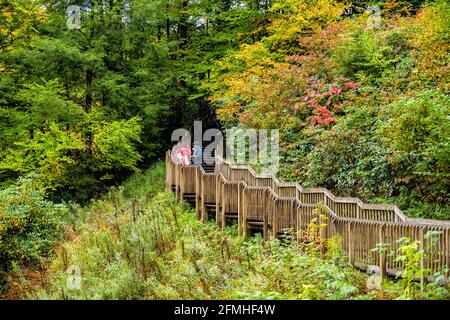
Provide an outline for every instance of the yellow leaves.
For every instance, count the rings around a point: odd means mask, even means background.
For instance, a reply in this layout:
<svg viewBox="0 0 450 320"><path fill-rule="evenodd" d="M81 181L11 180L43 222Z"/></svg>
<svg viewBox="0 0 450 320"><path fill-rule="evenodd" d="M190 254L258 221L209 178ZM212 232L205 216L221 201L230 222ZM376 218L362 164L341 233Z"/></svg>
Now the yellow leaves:
<svg viewBox="0 0 450 320"><path fill-rule="evenodd" d="M12 17L12 12L8 11L4 11L6 12L2 12L2 15L5 20L6 21L10 20Z"/></svg>
<svg viewBox="0 0 450 320"><path fill-rule="evenodd" d="M312 284L302 284L302 287L306 294L307 293L312 292L314 289L315 291L316 285Z"/></svg>
<svg viewBox="0 0 450 320"><path fill-rule="evenodd" d="M231 119L238 115L240 111L241 107L240 103L234 100L228 102L225 107L217 110L217 116L221 119Z"/></svg>
<svg viewBox="0 0 450 320"><path fill-rule="evenodd" d="M426 7L421 10L413 20L413 28L414 32L410 41L411 45L415 48L414 55L417 60L418 72L415 74L419 77L424 75L437 81L438 85L445 89L449 87L449 68L450 60L448 35L450 32L450 24L448 21L448 16L450 13L450 5L442 3L435 6Z"/></svg>
<svg viewBox="0 0 450 320"><path fill-rule="evenodd" d="M273 6L271 11L275 13L279 13L273 21L268 30L273 34L267 38L278 45L285 45L297 40L301 34L327 25L339 18L344 10L346 5L338 1L332 0L304 1L292 0L278 0ZM289 51L289 47L283 50Z"/></svg>
<svg viewBox="0 0 450 320"><path fill-rule="evenodd" d="M326 234L325 232L328 225L327 223L328 219L327 215L328 211L327 207L323 203L319 203L312 211L314 217L310 220L306 229L303 233L302 240L302 244L310 254L318 251L319 249L322 254L325 248L326 240Z"/></svg>
<svg viewBox="0 0 450 320"><path fill-rule="evenodd" d="M49 19L48 19L45 7L41 6L37 1L10 1L1 6L0 11L0 17L1 21L0 26L0 40L1 38L0 47L4 50L10 50L16 44L18 39L25 38L29 38L33 36L35 29L35 25L38 23L43 24L48 23Z"/></svg>
<svg viewBox="0 0 450 320"><path fill-rule="evenodd" d="M19 231L24 229L24 223L23 219L19 218L9 218L8 220L8 224L2 223L0 225L0 232L8 229L11 230Z"/></svg>
<svg viewBox="0 0 450 320"><path fill-rule="evenodd" d="M5 229L6 231L6 224L2 222L0 222L0 243L1 241L1 234ZM1 216L0 218L1 220Z"/></svg>
<svg viewBox="0 0 450 320"><path fill-rule="evenodd" d="M256 67L275 67L276 63L275 59L271 56L274 56L263 42L258 42L254 44L246 44L242 45L239 51L230 58L233 60L237 60L244 65L246 69L250 69Z"/></svg>
<svg viewBox="0 0 450 320"><path fill-rule="evenodd" d="M408 14L411 10L411 5L406 2L407 1L401 0L387 0L383 5L383 12L395 13L402 14Z"/></svg>
<svg viewBox="0 0 450 320"><path fill-rule="evenodd" d="M110 174L106 174L100 177L101 182L102 181L112 180L114 177L114 175Z"/></svg>

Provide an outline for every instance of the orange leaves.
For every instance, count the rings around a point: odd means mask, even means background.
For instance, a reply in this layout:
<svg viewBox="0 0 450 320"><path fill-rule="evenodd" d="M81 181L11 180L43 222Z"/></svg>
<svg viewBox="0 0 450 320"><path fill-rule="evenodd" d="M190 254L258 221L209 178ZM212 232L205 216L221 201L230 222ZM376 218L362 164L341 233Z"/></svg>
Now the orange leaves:
<svg viewBox="0 0 450 320"><path fill-rule="evenodd" d="M216 111L218 118L226 121L230 121L234 118L238 116L238 115L241 110L241 104L234 100L232 100L227 103L226 103L224 107L221 108Z"/></svg>
<svg viewBox="0 0 450 320"><path fill-rule="evenodd" d="M243 44L236 53L231 54L219 62L219 69L214 72L212 81L205 86L212 91L211 101L216 104L218 117L222 120L235 122L239 120L242 124L254 127L275 127L282 128L302 126L312 112L303 108L300 100L308 86L309 79L315 75L325 74L328 80L332 80L332 75L327 71L333 69L332 60L327 57L328 44L334 46L339 42L335 33L349 24L335 25L334 23L342 13L345 6L338 1L332 0L320 0L313 2L300 0L276 0L270 10L272 17L271 22L267 29L269 35L258 42L251 44ZM324 115L325 123L333 123L332 115ZM305 42L299 46L298 39L301 34ZM330 24L334 26L322 31L323 27ZM326 110L331 105L331 101L325 106ZM285 54L299 53L290 57ZM305 112L304 116L298 117L299 113ZM325 110L319 111L319 115L324 114ZM301 52L306 48L306 52Z"/></svg>
<svg viewBox="0 0 450 320"><path fill-rule="evenodd" d="M215 73L213 83L208 85L212 92L212 100L218 108L217 114L222 120L237 122L254 127L270 126L282 129L312 125L328 126L336 122L336 115L352 102L359 101L388 99L389 95L378 95L374 99L373 90L355 94L361 83L370 83L391 88L409 83L419 83L388 76L393 73L413 68L414 77L438 82L440 86L448 86L449 46L445 35L449 33L449 5L443 2L437 6L424 8L417 17L402 17L395 15L383 20L383 29L370 31L364 29L368 19L364 14L348 19L339 19L345 6L333 0L319 0L314 2L299 0L276 0L271 9L271 21L267 29L268 35L259 42L242 45L237 52L229 55L219 63L220 67ZM383 9L397 12L401 1L388 1ZM403 75L410 78L409 71L404 71ZM349 78L361 80L353 82Z"/></svg>

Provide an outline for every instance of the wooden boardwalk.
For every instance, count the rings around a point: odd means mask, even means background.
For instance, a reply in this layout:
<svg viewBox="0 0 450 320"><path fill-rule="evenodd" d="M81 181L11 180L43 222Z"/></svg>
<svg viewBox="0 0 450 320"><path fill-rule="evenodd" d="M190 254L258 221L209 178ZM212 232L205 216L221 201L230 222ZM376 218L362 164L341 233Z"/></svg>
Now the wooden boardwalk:
<svg viewBox="0 0 450 320"><path fill-rule="evenodd" d="M281 183L274 175L259 175L252 169L247 166L232 165L225 161L221 161L214 166L214 171L206 172L202 166L181 166L173 162L168 151L166 155L166 183L168 190L173 190L178 201L188 201L195 206L197 217L201 220L214 219L220 227L224 227L233 220L237 222L239 233L244 236L248 236L255 230L262 232L264 240L281 237L285 229L290 229L298 240L299 231L305 230L312 219L318 216L312 212L318 203L323 203L328 210L327 228L323 231L325 239L339 234L343 241L343 248L352 264L364 269L368 267L377 270L383 277L385 273L392 274L403 268L403 263L394 261L395 255L384 258L372 250L379 243L389 243L395 253L400 245L396 241L403 237L409 237L414 240L419 240L425 253L420 265L433 271L440 271L446 267L450 267L450 221L444 221L407 218L397 206L389 205L365 204L357 198L336 197L325 188L303 188L297 183ZM429 231L438 231L433 242L431 238L426 239L425 234Z"/></svg>

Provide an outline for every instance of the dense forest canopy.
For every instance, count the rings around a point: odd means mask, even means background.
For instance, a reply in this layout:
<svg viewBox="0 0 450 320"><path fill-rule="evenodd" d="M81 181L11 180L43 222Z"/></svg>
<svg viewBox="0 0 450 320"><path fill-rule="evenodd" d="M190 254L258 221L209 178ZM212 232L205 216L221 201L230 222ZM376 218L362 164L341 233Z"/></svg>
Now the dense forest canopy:
<svg viewBox="0 0 450 320"><path fill-rule="evenodd" d="M450 181L450 124L449 68L450 2L443 0L359 0L102 0L92 1L0 0L0 292L4 284L4 273L15 269L16 264L41 261L67 233L67 229L89 230L73 248L75 258L92 244L88 234L114 214L115 225L108 225L108 237L114 240L117 220L129 221L129 216L117 216L119 206L114 199L107 201L108 212L98 213L98 221L89 218L97 208L78 210L107 190L160 160L171 145L170 134L174 129L191 127L194 120L218 118L221 127L280 129L281 163L279 174L280 180L297 181L305 187L326 187L337 195L358 197L367 202L395 203L409 216L450 220L448 201ZM156 178L152 175L135 183L149 183L147 197L161 182L163 170L159 165ZM173 293L168 286L160 296L146 292L145 297L192 297L185 292ZM199 293L193 297L241 297L233 292ZM360 297L359 285L353 283L353 292L336 295L340 297ZM302 292L284 293L282 297L311 297L315 294ZM122 207L127 208L133 196L124 195ZM140 297L134 292L121 294L117 297ZM120 250L139 250L120 243ZM173 205L166 194L160 202ZM150 228L155 221L142 221L143 225ZM135 260L122 262L130 269ZM326 296L333 295L334 289L327 287ZM187 208L177 207L180 212L187 212ZM346 278L342 290L348 289ZM144 199L142 205L153 204ZM212 230L212 237L220 237Z"/></svg>
<svg viewBox="0 0 450 320"><path fill-rule="evenodd" d="M5 188L22 176L35 172L54 199L85 201L161 156L170 143L169 134L175 128L188 126L214 111L225 127L279 128L282 132L282 178L299 181L306 186L324 186L343 195L359 196L364 200L387 199L416 215L449 218L447 203L449 182L448 65L449 4L445 1L336 1L332 0L216 1L203 0L57 1L1 1L0 52L0 116L1 122L0 185ZM69 28L68 5L78 5L81 12L80 29ZM376 7L381 21L372 25L377 16Z"/></svg>

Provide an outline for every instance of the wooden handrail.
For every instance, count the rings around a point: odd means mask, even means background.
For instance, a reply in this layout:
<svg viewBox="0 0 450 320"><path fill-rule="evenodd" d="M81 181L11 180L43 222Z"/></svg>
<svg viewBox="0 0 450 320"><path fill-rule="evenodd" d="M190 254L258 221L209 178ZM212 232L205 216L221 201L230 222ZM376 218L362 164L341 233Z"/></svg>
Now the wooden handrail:
<svg viewBox="0 0 450 320"><path fill-rule="evenodd" d="M393 221L401 221L406 222L407 218L397 206L385 204L365 204L359 198L339 197L335 196L328 190L324 188L303 188L299 183L285 182L279 181L277 177L272 174L257 174L254 169L245 165L236 165L232 164L226 160L217 157L218 163L221 163L227 166L232 170L246 170L255 179L270 179L273 181L273 185L278 188L289 187L294 188L298 191L297 194L306 194L319 193L324 195L324 201L326 196L335 203L355 204L362 210L368 210L391 211L395 213L395 217L393 217ZM219 172L222 168L219 164Z"/></svg>
<svg viewBox="0 0 450 320"><path fill-rule="evenodd" d="M366 265L378 266L382 272L393 273L404 268L401 263L394 260L395 256L383 258L371 251L379 243L390 243L393 250L398 249L397 239L407 236L414 240L421 240L423 246L427 248L427 258L423 258L423 265L436 272L450 265L450 221L445 221L408 218L394 205L365 204L357 198L336 197L329 190L322 188L303 188L297 183L282 183L273 175L259 175L249 166L235 165L222 161L217 162L213 172L207 172L200 166L184 166L174 164L168 151L166 158L167 169L166 180L169 189L177 191L177 200L183 200L183 195L179 190L185 190L186 186L180 186L179 183L185 183L190 191L195 189L195 201L197 216L204 222L208 217L208 210L215 210L218 225L224 227L228 216L237 217L240 235L248 236L249 227L262 227L264 239L277 238L284 228L292 229L298 240L301 233L315 216L313 210L319 202L323 203L328 212L329 222L324 234L328 238L339 234L343 240L343 249L347 254L350 262L357 266ZM439 231L438 240L433 245L430 239L424 239L424 234L428 231ZM195 177L195 188L192 181L185 182L181 175Z"/></svg>

